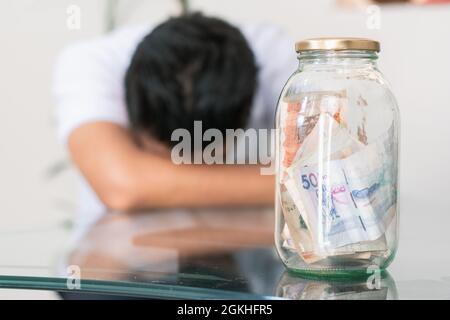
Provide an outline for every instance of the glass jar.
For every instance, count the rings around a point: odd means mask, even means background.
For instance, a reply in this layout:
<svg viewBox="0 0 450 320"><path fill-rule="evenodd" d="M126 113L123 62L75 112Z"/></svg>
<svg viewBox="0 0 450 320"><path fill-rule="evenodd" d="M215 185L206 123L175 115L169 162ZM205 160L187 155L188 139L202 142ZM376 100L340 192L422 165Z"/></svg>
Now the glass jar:
<svg viewBox="0 0 450 320"><path fill-rule="evenodd" d="M296 46L299 62L298 68L283 88L278 105L276 119L277 134L276 143L276 212L275 241L279 256L289 270L302 273L325 275L350 275L365 274L368 268L386 269L396 253L398 232L398 143L399 113L395 98L376 64L380 43L368 39L346 38L319 38L298 42Z"/></svg>

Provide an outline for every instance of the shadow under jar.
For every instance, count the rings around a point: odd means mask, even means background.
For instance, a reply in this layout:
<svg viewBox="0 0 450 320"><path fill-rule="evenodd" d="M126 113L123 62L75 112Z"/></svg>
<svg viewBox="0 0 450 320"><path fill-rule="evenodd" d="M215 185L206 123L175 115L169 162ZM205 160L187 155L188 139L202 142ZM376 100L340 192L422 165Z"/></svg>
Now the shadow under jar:
<svg viewBox="0 0 450 320"><path fill-rule="evenodd" d="M350 276L367 275L367 271L374 268L385 269L391 262L396 252L398 233L398 146L399 114L395 98L377 66L379 43L368 39L348 38L319 38L297 42L296 47L299 63L298 68L287 82L281 93L276 116L277 135L276 142L276 215L275 240L278 253L285 266L293 272L338 276Z"/></svg>

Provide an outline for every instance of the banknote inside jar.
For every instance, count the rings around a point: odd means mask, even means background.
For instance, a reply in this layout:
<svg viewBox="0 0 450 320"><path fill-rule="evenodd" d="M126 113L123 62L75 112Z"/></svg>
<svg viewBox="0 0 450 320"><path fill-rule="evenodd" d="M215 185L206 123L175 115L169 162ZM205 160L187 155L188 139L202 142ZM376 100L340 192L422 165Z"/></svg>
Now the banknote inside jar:
<svg viewBox="0 0 450 320"><path fill-rule="evenodd" d="M347 122L348 98L345 90L338 91L316 91L287 94L282 101L286 106L280 117L282 151L281 172L279 180L281 206L285 222L282 232L283 247L296 253L305 263L312 264L320 261L321 265L332 265L345 261L349 264L386 258L390 254L385 233L397 214L396 181L397 177L396 166L392 164L392 156L395 146L392 141L394 130L393 122L384 133L369 142L363 124L358 129L356 133L351 133ZM356 102L363 107L367 103L361 95Z"/></svg>

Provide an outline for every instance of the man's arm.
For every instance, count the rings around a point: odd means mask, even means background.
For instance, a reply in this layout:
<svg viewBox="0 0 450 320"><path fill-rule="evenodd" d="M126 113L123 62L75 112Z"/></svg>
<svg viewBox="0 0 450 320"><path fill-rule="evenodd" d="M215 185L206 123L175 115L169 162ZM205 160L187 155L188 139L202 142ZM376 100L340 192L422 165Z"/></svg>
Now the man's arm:
<svg viewBox="0 0 450 320"><path fill-rule="evenodd" d="M73 131L69 138L69 147L73 160L99 197L108 208L120 210L130 210L150 208L193 207L234 206L268 205L273 203L274 191L274 177L260 175L260 166L194 165L175 165L167 158L147 152L138 147L129 131L118 125L106 122L95 122L83 125Z"/></svg>

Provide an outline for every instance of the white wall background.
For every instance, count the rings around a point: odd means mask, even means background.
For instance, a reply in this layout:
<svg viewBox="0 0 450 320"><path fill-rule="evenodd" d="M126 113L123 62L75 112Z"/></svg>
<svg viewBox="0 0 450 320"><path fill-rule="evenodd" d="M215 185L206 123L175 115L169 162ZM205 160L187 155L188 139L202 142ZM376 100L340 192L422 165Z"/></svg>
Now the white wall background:
<svg viewBox="0 0 450 320"><path fill-rule="evenodd" d="M401 171L401 241L398 259L402 264L394 263L390 271L397 280L413 278L421 272L421 265L407 262L419 255L435 260L427 262L433 272L447 272L450 246L450 204L446 194L450 179L450 124L450 6L389 6L381 8L381 30L371 30L366 27L368 16L365 9L344 9L336 6L333 0L302 1L296 0L192 0L193 7L212 14L236 20L263 21L279 24L296 39L318 36L364 36L380 40L382 45L380 66L390 81L399 102L402 120ZM67 43L101 34L105 28L106 0L1 0L0 8L0 234L6 230L21 230L59 224L70 218L76 194L73 168L49 181L45 177L46 171L59 160L67 158L64 151L56 142L51 113L53 107L49 89L52 66L56 55ZM169 14L177 14L178 8L175 0L155 1L121 0L119 4L118 20L120 24L162 20ZM49 241L35 257L23 257L19 251L15 253L16 262L30 261L46 264L51 252L58 250L62 244ZM71 3L81 7L81 30L69 30L66 25L66 9ZM0 244L0 250L8 250L7 244Z"/></svg>

